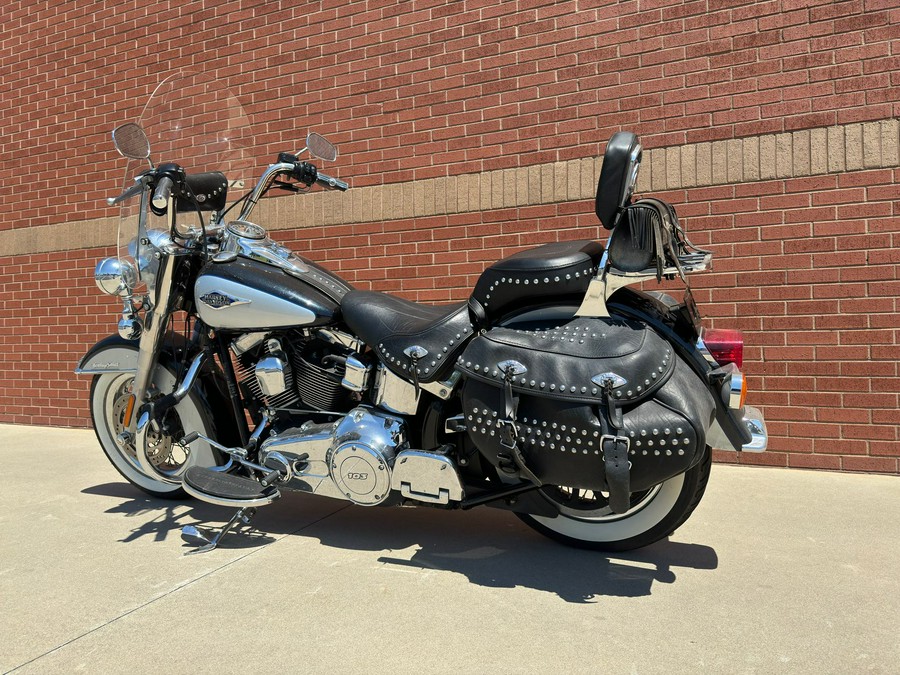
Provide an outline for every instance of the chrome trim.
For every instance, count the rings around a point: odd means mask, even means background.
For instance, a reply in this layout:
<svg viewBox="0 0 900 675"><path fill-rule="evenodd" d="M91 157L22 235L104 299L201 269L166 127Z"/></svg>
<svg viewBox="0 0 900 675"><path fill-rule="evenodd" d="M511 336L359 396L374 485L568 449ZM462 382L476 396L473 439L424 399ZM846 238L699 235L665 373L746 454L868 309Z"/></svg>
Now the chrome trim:
<svg viewBox="0 0 900 675"><path fill-rule="evenodd" d="M590 282L582 302L575 314L576 316L599 317L610 317L606 305L607 300L619 289L634 284L657 279L657 271L655 267L633 272L623 272L612 267L608 258L608 252L612 234L607 242L596 276ZM677 256L685 274L707 270L711 267L713 254L709 252L703 253L688 253ZM663 269L662 276L672 276L680 274L678 268L671 266Z"/></svg>
<svg viewBox="0 0 900 675"><path fill-rule="evenodd" d="M731 410L739 410L742 404L741 399L743 391L744 376L734 363L729 363L724 366L718 367L708 373L708 377L710 384L721 388L722 400Z"/></svg>
<svg viewBox="0 0 900 675"><path fill-rule="evenodd" d="M719 364L712 355L706 346L703 340L703 336L706 331L706 327L702 327L700 333L700 334L695 345L697 350L703 357L706 362L714 368L719 368Z"/></svg>
<svg viewBox="0 0 900 675"><path fill-rule="evenodd" d="M757 408L750 406L745 406L744 413L742 421L747 427L752 437L750 442L742 446L741 450L747 452L756 453L760 453L766 450L768 439L767 429L763 415Z"/></svg>
<svg viewBox="0 0 900 675"><path fill-rule="evenodd" d="M329 473L334 483L346 498L359 505L370 506L378 504L387 498L391 489L391 471L396 453L407 445L405 425L401 418L391 416L364 406L354 409L335 426L332 446L327 455Z"/></svg>
<svg viewBox="0 0 900 675"><path fill-rule="evenodd" d="M345 363L345 371L341 383L343 387L351 391L360 392L364 392L369 388L371 379L372 366L363 362L358 353L353 353L348 356Z"/></svg>
<svg viewBox="0 0 900 675"><path fill-rule="evenodd" d="M605 372L600 374L596 375L591 378L591 381L599 386L604 387L608 386L613 389L621 387L627 384L627 380L615 373L611 372Z"/></svg>
<svg viewBox="0 0 900 675"><path fill-rule="evenodd" d="M288 389L288 384L286 372L286 362L277 356L271 355L260 360L255 367L255 375L261 391L263 395L269 397L279 395Z"/></svg>
<svg viewBox="0 0 900 675"><path fill-rule="evenodd" d="M236 500L210 495L194 488L186 482L182 482L182 487L187 494L199 500L216 505L238 507L258 507L268 505L272 503L280 497L280 493L277 490L268 496L252 500Z"/></svg>
<svg viewBox="0 0 900 675"><path fill-rule="evenodd" d="M262 443L259 453L260 463L264 465L270 454L276 453L291 462L293 475L291 481L280 486L290 490L310 493L333 498L347 499L333 482L329 474L327 455L332 446L336 423L327 423L317 424L309 422L297 429L270 437Z"/></svg>
<svg viewBox="0 0 900 675"><path fill-rule="evenodd" d="M633 194L636 187L638 175L641 163L642 151L642 146L638 143L629 157L628 188L627 187L625 200L626 204Z"/></svg>
<svg viewBox="0 0 900 675"><path fill-rule="evenodd" d="M404 415L413 415L417 411L420 394L419 388L395 374L383 365L379 364L376 376L375 405L391 412Z"/></svg>
<svg viewBox="0 0 900 675"><path fill-rule="evenodd" d="M174 399L178 402L185 398L193 386L200 371L208 358L208 353L205 351L200 351L194 358L182 382L173 394Z"/></svg>
<svg viewBox="0 0 900 675"><path fill-rule="evenodd" d="M509 360L502 361L497 364L499 370L504 373L507 377L511 377L525 374L528 370L526 366L520 362L511 359Z"/></svg>
<svg viewBox="0 0 900 675"><path fill-rule="evenodd" d="M418 360L427 356L429 352L425 348L418 345L413 345L403 350L404 355L413 360Z"/></svg>
<svg viewBox="0 0 900 675"><path fill-rule="evenodd" d="M438 381L427 383L419 383L420 388L433 394L444 400L449 399L460 379L461 375L461 371L454 370L450 377L443 381Z"/></svg>
<svg viewBox="0 0 900 675"><path fill-rule="evenodd" d="M254 372L262 394L266 396L276 396L289 389L289 372L287 364L287 358L278 339L269 339L267 345L268 355L260 360L255 367Z"/></svg>
<svg viewBox="0 0 900 675"><path fill-rule="evenodd" d="M399 491L403 497L427 503L447 505L450 501L462 501L465 493L459 476L452 460L444 455L417 450L406 450L399 453L396 458L391 483L391 488Z"/></svg>
<svg viewBox="0 0 900 675"><path fill-rule="evenodd" d="M137 349L118 346L109 346L89 356L84 356L73 373L77 374L127 373L136 371L137 367L138 353Z"/></svg>
<svg viewBox="0 0 900 675"><path fill-rule="evenodd" d="M242 335L232 341L230 346L232 351L236 356L240 356L259 345L267 336L268 332L250 332Z"/></svg>
<svg viewBox="0 0 900 675"><path fill-rule="evenodd" d="M365 349L363 343L357 338L350 334L334 329L320 329L316 331L316 336L330 344L344 346L356 352L361 352Z"/></svg>
<svg viewBox="0 0 900 675"><path fill-rule="evenodd" d="M461 414L446 419L444 429L445 433L459 433L465 431L467 428L465 422L465 415Z"/></svg>
<svg viewBox="0 0 900 675"><path fill-rule="evenodd" d="M117 324L117 332L123 339L130 340L135 340L139 338L143 331L143 324L140 318L136 315L124 315Z"/></svg>

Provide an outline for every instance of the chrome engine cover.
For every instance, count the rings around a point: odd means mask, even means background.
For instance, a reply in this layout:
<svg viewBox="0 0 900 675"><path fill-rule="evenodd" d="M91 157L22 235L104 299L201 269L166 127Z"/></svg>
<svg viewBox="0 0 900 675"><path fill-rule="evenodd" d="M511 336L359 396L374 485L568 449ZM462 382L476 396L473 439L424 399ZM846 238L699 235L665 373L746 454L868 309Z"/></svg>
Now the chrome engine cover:
<svg viewBox="0 0 900 675"><path fill-rule="evenodd" d="M402 419L361 407L355 409L338 423L334 432L334 443L327 459L331 478L346 498L360 505L376 505L386 500L391 488L391 472L397 452L406 445L405 425Z"/></svg>
<svg viewBox="0 0 900 675"><path fill-rule="evenodd" d="M293 478L281 487L289 489L348 500L360 505L371 506L383 502L390 494L392 482L392 471L396 455L408 447L405 424L402 419L362 405L336 422L325 424L308 423L300 427L269 438L260 447L260 463L267 466L267 459L274 453L278 453L294 466ZM272 469L278 467L281 462L273 457Z"/></svg>

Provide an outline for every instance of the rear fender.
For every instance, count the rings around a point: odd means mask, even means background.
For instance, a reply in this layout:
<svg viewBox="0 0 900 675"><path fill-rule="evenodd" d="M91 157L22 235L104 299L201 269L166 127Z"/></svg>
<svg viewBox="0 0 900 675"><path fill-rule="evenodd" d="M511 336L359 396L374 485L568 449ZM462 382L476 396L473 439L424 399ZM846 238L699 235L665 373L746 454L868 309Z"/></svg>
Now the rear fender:
<svg viewBox="0 0 900 675"><path fill-rule="evenodd" d="M696 343L698 336L695 328L685 314L680 311L682 305L669 296L661 293L648 293L629 288L623 288L616 292L607 303L611 315L641 321L649 326L671 343L680 357L707 383L712 367L698 348ZM716 408L715 421L707 433L707 442L713 448L738 451L755 440L743 419L745 409L731 410L717 391L713 391Z"/></svg>

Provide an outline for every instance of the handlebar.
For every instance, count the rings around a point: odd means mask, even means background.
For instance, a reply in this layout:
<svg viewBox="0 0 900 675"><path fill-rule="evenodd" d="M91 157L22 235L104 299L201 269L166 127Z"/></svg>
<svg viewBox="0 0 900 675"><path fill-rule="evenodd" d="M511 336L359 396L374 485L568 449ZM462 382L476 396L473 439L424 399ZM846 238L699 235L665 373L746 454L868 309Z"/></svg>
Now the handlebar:
<svg viewBox="0 0 900 675"><path fill-rule="evenodd" d="M160 210L166 209L168 205L171 194L174 184L172 180L167 176L163 176L158 182L152 198L152 206Z"/></svg>

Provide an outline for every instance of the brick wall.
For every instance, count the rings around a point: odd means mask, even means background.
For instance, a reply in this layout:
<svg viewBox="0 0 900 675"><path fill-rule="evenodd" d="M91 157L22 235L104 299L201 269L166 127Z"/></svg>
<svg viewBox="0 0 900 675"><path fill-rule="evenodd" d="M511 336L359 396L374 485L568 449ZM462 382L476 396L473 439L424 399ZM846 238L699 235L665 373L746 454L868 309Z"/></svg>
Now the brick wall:
<svg viewBox="0 0 900 675"><path fill-rule="evenodd" d="M37 9L29 2L8 2L0 11L0 118L0 375L0 421L85 426L87 383L68 373L90 343L114 329L116 305L96 291L90 278L94 260L110 253L116 225L100 201L120 185L122 164L110 149L108 129L137 115L153 86L177 64L197 66L235 90L259 128L260 166L314 128L339 143L342 155L331 171L354 185L350 193L270 200L256 215L282 240L360 285L427 302L459 300L490 261L532 244L599 235L590 202L604 141L619 128L638 132L647 150L639 188L675 202L693 240L716 251L716 271L691 278L702 310L717 325L744 329L752 403L762 404L773 436L769 453L748 459L781 465L899 472L898 395L900 180L900 11L895 0L727 2L719 0L687 2L397 2L373 0L345 3L322 2L289 8L266 2L163 2L144 8L65 2Z"/></svg>

